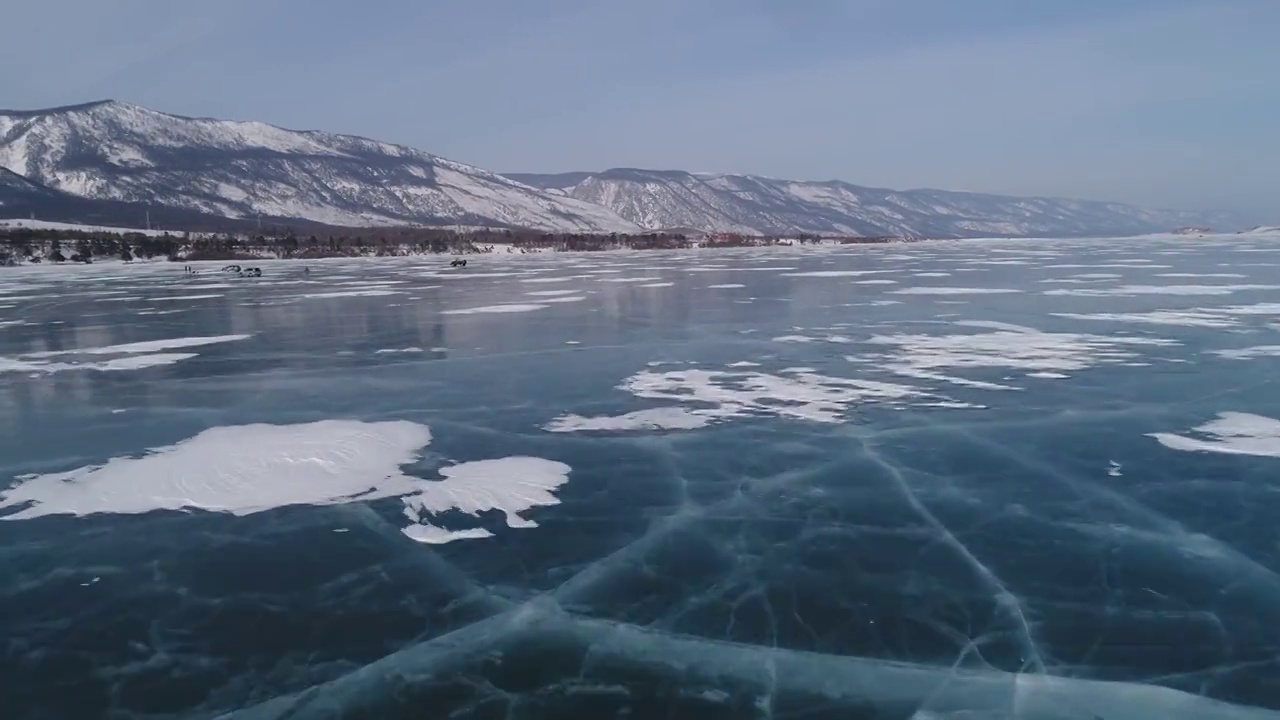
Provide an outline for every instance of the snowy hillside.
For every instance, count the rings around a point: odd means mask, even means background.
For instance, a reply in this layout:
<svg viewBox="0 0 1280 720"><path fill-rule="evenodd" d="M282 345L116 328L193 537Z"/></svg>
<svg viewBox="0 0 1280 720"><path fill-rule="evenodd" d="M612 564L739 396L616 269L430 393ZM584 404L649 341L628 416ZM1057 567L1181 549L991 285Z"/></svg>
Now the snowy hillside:
<svg viewBox="0 0 1280 720"><path fill-rule="evenodd" d="M649 228L692 227L716 231L771 234L797 232L824 234L888 235L930 237L1131 235L1165 231L1192 224L1205 224L1220 230L1235 230L1241 220L1218 214L1154 211L1121 204L1045 198L1025 198L933 190L900 191L862 187L839 181L807 182L746 175L704 174L619 168L598 173L530 174L512 173L509 177L578 199L606 206L631 221Z"/></svg>
<svg viewBox="0 0 1280 720"><path fill-rule="evenodd" d="M298 218L333 225L414 224L466 224L539 228L566 232L634 230L638 228L598 205L547 193L503 177L410 148L339 134L291 131L260 123L179 117L120 102L108 101L48 110L0 112L0 166L51 188L85 198L145 203L230 217Z"/></svg>
<svg viewBox="0 0 1280 720"><path fill-rule="evenodd" d="M1121 204L1040 198L1023 198L930 190L897 191L856 186L840 181L810 182L752 176L627 169L556 174L497 174L406 147L353 136L314 131L292 131L257 122L184 118L114 100L38 111L0 111L0 214L12 218L34 213L46 219L137 225L144 215L174 228L185 221L206 229L222 218L292 224L473 226L527 228L566 233L619 232L673 228L779 235L799 233L931 237L1136 235L1192 226L1232 232L1255 224L1221 214L1146 210Z"/></svg>
<svg viewBox="0 0 1280 720"><path fill-rule="evenodd" d="M0 167L0 209L29 205L30 203L56 196L57 193L5 168Z"/></svg>

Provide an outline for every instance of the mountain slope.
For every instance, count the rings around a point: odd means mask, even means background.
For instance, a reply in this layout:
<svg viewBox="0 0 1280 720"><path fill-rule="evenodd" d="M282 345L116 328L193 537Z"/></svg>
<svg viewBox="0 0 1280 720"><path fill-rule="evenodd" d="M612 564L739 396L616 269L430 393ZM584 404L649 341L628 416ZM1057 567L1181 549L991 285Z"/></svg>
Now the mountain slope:
<svg viewBox="0 0 1280 720"><path fill-rule="evenodd" d="M142 227L149 222L155 228L176 231L224 231L253 229L257 223L245 220L233 220L218 216L187 209L145 205L141 203L85 198L56 190L32 181L5 168L0 168L0 219L22 219L34 217L44 221L78 224L87 226ZM293 226L306 227L309 223L290 221Z"/></svg>
<svg viewBox="0 0 1280 720"><path fill-rule="evenodd" d="M472 225L531 228L557 232L621 232L676 228L781 235L797 233L929 237L1129 235L1200 225L1230 231L1257 223L1222 214L1146 210L1121 204L1044 198L1022 198L932 190L898 191L858 186L839 181L807 182L743 175L625 169L592 172L500 175L411 148L348 135L284 129L262 123L179 117L112 100L38 111L0 111L0 170L0 194L10 198L0 213L20 217L36 207L55 208L62 218L107 223L120 214L136 227L142 214L165 215L164 223L199 221L202 228L218 218L297 224L358 225Z"/></svg>
<svg viewBox="0 0 1280 720"><path fill-rule="evenodd" d="M489 172L406 147L351 136L313 131L290 131L261 123L179 117L116 101L105 101L40 111L0 111L0 166L51 188L85 198L144 203L236 218L304 219L334 225L411 224L463 224L539 228L564 232L634 230L638 228L601 206L551 194Z"/></svg>
<svg viewBox="0 0 1280 720"><path fill-rule="evenodd" d="M1225 214L1155 211L1114 203L1046 198L1026 198L934 190L899 191L858 186L840 181L806 182L747 175L711 174L619 168L597 173L530 174L512 173L507 177L571 197L605 206L628 220L649 228L692 227L713 231L769 234L796 233L916 236L923 237L1128 235L1167 231L1189 225L1208 225L1221 229L1234 229L1247 223Z"/></svg>

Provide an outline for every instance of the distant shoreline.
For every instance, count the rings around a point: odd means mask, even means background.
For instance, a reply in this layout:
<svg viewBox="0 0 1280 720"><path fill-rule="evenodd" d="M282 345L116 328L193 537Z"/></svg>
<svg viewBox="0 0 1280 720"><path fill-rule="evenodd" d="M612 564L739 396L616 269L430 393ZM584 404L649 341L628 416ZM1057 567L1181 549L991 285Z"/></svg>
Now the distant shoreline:
<svg viewBox="0 0 1280 720"><path fill-rule="evenodd" d="M445 256L460 257L504 257L564 252L598 252L664 250L691 250L883 244L921 241L925 239L886 237L769 237L726 234L694 239L682 234L609 235L529 234L521 236L496 233L453 234L436 229L400 230L397 235L411 235L412 240L371 231L368 235L342 236L246 236L148 233L116 232L58 228L0 228L0 265L52 264L88 264L104 260L166 260L174 262L249 262L269 260L317 260L333 258Z"/></svg>
<svg viewBox="0 0 1280 720"><path fill-rule="evenodd" d="M126 228L107 229L51 223L46 226L7 226L0 220L0 266L87 264L103 262L202 262L247 263L268 261L414 257L505 257L566 253L671 250L762 249L901 244L931 241L974 242L997 240L1066 240L1091 238L1027 238L997 237L975 238L758 236L721 233L694 238L679 233L615 234L565 234L501 231L456 232L440 228L366 228L353 235L301 237L293 233L265 236L186 233L177 235L154 230L137 231ZM1173 232L1134 236L1129 238L1203 240L1278 234L1280 228L1261 227L1234 233L1203 233Z"/></svg>

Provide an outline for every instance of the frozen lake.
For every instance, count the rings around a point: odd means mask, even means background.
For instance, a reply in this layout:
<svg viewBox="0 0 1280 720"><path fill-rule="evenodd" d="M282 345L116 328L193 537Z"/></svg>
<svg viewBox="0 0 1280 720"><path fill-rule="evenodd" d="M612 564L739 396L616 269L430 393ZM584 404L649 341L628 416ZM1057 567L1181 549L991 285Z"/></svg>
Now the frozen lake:
<svg viewBox="0 0 1280 720"><path fill-rule="evenodd" d="M1280 233L1197 239L981 241L795 249L475 257L466 269L448 269L446 257L321 261L262 262L262 278L229 277L206 263L194 277L167 263L0 270L0 691L6 718L650 718L875 718L879 720L1070 720L1280 718Z"/></svg>

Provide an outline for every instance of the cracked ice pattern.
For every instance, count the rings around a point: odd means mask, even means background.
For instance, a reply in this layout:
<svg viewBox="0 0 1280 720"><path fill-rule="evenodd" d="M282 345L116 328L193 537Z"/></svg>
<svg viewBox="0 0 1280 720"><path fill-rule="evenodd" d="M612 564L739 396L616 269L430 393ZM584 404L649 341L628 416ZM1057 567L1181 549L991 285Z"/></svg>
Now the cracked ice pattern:
<svg viewBox="0 0 1280 720"><path fill-rule="evenodd" d="M1270 239L1244 236L1218 240L979 242L688 254L639 253L478 259L469 275L428 259L317 263L305 278L293 263L267 263L263 282L220 289L225 297L154 304L145 298L196 294L166 266L17 269L0 283L6 311L0 357L64 358L131 344L243 335L176 364L111 372L0 373L0 468L6 479L67 473L196 436L207 428L330 421L429 425L433 442L398 470L325 444L311 469L363 467L379 481L440 482L407 509L430 515L432 545L404 537L406 503L396 492L362 500L349 484L312 502L237 514L173 510L0 521L0 691L8 718L158 718L681 717L1086 720L1280 718L1280 544L1277 540L1275 338ZM287 467L306 453L277 457L259 436L260 457L211 458L201 470ZM494 458L539 459L548 479L520 487L503 482ZM886 294L950 274L953 287L1018 289L1018 293ZM1076 280L1121 293L1043 294L1044 280ZM1130 292L1183 283L1195 291ZM133 299L101 304L89 292Z"/></svg>

